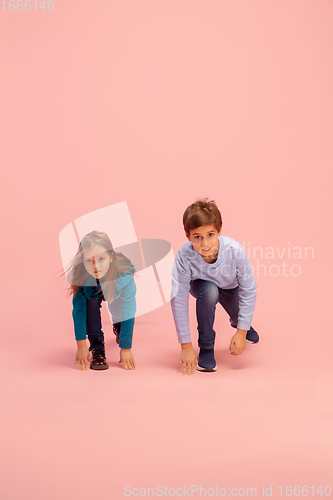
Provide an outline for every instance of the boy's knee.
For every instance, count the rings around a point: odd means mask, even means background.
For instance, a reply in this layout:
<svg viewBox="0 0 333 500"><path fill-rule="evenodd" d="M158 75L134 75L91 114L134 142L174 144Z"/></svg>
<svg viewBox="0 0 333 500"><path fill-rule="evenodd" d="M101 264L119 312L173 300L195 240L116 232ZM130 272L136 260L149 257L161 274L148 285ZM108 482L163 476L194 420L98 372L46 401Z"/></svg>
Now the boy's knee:
<svg viewBox="0 0 333 500"><path fill-rule="evenodd" d="M219 293L218 288L214 283L209 281L205 281L203 286L201 288L199 293L199 297L205 301L211 304L217 304L217 303L219 299Z"/></svg>

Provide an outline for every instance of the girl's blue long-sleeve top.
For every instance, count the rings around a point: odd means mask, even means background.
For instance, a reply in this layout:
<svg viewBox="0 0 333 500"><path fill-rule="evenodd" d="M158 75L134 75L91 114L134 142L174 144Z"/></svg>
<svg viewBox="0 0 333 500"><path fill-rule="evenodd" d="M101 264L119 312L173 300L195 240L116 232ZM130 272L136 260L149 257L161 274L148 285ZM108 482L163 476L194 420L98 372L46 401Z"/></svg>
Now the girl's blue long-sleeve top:
<svg viewBox="0 0 333 500"><path fill-rule="evenodd" d="M134 324L134 320L136 309L136 300L135 302L136 288L133 274L123 273L118 277L114 296L114 300L120 298L121 302L121 326L119 347L125 349L130 349L132 346L132 341ZM101 289L101 285L91 285L94 281L94 277L89 277L84 285L73 296L73 310L72 314L74 323L75 337L76 340L82 340L86 339L86 299L98 299L102 294L98 293Z"/></svg>

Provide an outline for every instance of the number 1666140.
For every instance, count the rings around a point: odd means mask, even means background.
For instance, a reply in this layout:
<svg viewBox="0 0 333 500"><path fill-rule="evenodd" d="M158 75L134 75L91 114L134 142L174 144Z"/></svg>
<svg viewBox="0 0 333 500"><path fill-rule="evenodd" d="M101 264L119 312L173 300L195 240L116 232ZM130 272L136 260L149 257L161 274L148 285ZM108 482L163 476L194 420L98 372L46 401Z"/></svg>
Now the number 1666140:
<svg viewBox="0 0 333 500"><path fill-rule="evenodd" d="M40 10L44 11L48 10L49 11L54 11L54 1L52 0L22 0L2 0L1 3L3 7L2 9L4 12L7 11L13 12L16 11L20 12L23 11L36 11Z"/></svg>

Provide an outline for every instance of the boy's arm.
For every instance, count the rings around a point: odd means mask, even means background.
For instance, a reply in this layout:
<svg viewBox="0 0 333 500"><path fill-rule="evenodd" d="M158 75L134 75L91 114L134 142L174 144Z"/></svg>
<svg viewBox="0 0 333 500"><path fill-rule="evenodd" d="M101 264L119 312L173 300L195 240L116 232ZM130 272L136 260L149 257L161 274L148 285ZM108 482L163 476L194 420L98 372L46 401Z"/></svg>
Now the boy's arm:
<svg viewBox="0 0 333 500"><path fill-rule="evenodd" d="M191 336L189 328L189 318L188 314L189 304L189 294L191 278L191 274L189 268L182 259L178 251L172 271L172 285L171 306L179 343L183 344L191 342Z"/></svg>
<svg viewBox="0 0 333 500"><path fill-rule="evenodd" d="M178 365L177 370L182 366L182 372L184 376L186 373L189 375L193 374L196 366L197 358L191 342L191 335L189 329L189 319L188 315L189 303L189 294L191 278L191 274L188 266L183 262L178 251L172 272L172 292L171 305L179 343L181 343L181 353Z"/></svg>
<svg viewBox="0 0 333 500"><path fill-rule="evenodd" d="M236 272L239 289L239 308L237 329L248 331L250 328L255 306L257 290L256 283L252 267L244 248L240 245L237 255L236 264Z"/></svg>

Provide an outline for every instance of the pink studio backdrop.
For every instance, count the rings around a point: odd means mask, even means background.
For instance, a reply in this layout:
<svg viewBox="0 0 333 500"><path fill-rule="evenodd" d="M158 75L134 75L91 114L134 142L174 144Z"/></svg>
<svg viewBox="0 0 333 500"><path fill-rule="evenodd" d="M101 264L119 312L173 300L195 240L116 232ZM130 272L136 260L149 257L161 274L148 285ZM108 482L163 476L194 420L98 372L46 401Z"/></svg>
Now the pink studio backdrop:
<svg viewBox="0 0 333 500"><path fill-rule="evenodd" d="M4 500L32 499L37 500L109 498L117 500L160 484L170 494L179 487L226 488L227 497L233 488L257 488L257 496L272 485L272 497L285 496L285 486L332 487L333 438L331 292L332 87L333 3L327 0L233 1L163 0L117 1L54 0L54 10L9 11L0 4L1 93L2 237L2 401L1 490ZM136 319L133 348L138 370L127 373L118 363L119 355L107 314L103 309L109 370L80 372L73 368L75 348L70 299L65 297L65 283L56 279L61 266L58 237L62 227L99 208L126 201L138 237L169 240L175 253L186 242L182 227L182 211L199 196L215 198L224 218L223 233L245 244L257 276L258 296L253 324L260 335L259 345L248 345L244 354L233 358L227 350L233 332L221 307L216 312L218 372L184 377L176 372L179 351L169 303ZM190 328L196 345L195 302L190 300Z"/></svg>

